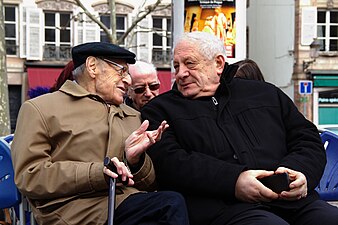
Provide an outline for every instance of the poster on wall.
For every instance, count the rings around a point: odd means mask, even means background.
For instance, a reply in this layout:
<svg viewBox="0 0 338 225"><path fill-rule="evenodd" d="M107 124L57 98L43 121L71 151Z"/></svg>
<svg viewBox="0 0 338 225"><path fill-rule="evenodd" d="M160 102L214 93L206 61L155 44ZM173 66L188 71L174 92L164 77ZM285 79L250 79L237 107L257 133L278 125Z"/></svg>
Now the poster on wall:
<svg viewBox="0 0 338 225"><path fill-rule="evenodd" d="M235 58L236 40L236 9L235 0L185 0L184 13L184 32L189 32L200 31L207 32L213 34L221 39L224 44L226 48L226 53L228 58Z"/></svg>

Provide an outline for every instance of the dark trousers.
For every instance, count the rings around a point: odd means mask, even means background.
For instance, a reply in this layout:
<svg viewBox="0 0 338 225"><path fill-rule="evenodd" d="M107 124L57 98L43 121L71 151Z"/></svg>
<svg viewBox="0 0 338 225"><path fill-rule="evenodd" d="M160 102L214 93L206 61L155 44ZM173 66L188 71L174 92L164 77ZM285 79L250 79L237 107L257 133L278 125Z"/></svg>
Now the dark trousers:
<svg viewBox="0 0 338 225"><path fill-rule="evenodd" d="M328 204L324 201L320 200L317 200L313 202L296 211L288 210L283 210L271 209L271 211L267 211L266 209L254 209L243 212L235 217L229 222L225 224L228 225L271 225L334 225L338 225L338 208Z"/></svg>
<svg viewBox="0 0 338 225"><path fill-rule="evenodd" d="M187 211L184 198L179 193L168 191L162 191L158 192L138 193L130 196L119 205L116 209L114 215L114 224L121 225L187 225L189 224Z"/></svg>

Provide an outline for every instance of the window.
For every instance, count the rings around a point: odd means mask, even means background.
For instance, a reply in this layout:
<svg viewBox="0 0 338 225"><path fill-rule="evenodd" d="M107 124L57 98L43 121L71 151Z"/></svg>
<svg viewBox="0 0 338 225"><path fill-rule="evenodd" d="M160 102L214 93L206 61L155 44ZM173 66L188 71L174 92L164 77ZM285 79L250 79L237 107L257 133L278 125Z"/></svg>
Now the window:
<svg viewBox="0 0 338 225"><path fill-rule="evenodd" d="M126 16L122 15L116 15L116 38L119 39L126 31ZM100 15L100 19L103 24L108 28L109 28L111 32L110 15L103 14L105 15ZM109 40L105 32L101 29L100 32L100 38L101 42L109 42ZM122 45L125 45L126 41L125 39Z"/></svg>
<svg viewBox="0 0 338 225"><path fill-rule="evenodd" d="M44 59L55 59L59 60L72 58L70 57L71 41L71 14L66 12L45 12L44 15L45 29L44 36L45 40L44 53Z"/></svg>
<svg viewBox="0 0 338 225"><path fill-rule="evenodd" d="M5 32L6 50L6 54L9 55L17 55L17 44L18 46L17 39L17 30L17 7L12 5L5 5L4 17L5 19L4 23L5 25Z"/></svg>
<svg viewBox="0 0 338 225"><path fill-rule="evenodd" d="M320 51L338 51L338 11L329 11L319 10L317 16L317 35L319 42L320 40L321 46Z"/></svg>
<svg viewBox="0 0 338 225"><path fill-rule="evenodd" d="M153 46L152 59L155 64L170 64L171 38L171 20L170 18L162 17L153 17L153 31L152 38Z"/></svg>

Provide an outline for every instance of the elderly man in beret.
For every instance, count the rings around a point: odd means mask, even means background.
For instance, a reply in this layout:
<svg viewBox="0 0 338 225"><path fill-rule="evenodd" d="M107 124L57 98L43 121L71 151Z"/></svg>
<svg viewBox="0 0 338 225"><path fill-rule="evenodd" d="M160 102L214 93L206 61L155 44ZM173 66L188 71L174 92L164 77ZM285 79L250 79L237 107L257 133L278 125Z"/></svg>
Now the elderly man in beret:
<svg viewBox="0 0 338 225"><path fill-rule="evenodd" d="M156 188L154 168L152 163L145 150L157 141L168 126L164 120L156 130L146 131L150 122L144 121L141 125L139 112L123 104L123 98L131 82L128 72L128 64L135 64L135 54L116 45L106 43L94 42L80 45L73 48L72 53L74 65L74 81L66 81L58 91L29 100L22 105L19 115L12 148L12 154L15 173L15 181L20 191L28 198L38 224L106 224L108 216L108 177L119 178L116 191L116 198L115 223L120 224L173 224L188 224L187 215L184 201L181 195L175 192L150 192ZM103 160L106 156L110 157L117 170L115 173L103 166Z"/></svg>

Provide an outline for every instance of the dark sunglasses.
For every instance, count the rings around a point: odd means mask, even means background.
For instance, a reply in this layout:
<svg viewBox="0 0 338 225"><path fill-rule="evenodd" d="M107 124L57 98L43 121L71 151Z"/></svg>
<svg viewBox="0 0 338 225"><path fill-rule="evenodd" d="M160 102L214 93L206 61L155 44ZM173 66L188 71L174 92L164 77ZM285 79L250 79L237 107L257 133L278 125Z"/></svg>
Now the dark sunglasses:
<svg viewBox="0 0 338 225"><path fill-rule="evenodd" d="M135 87L131 87L131 91L132 90L137 94L141 94L145 92L146 91L146 87L148 86L151 91L154 91L159 89L160 85L160 83L153 83L155 84L150 84L148 85L136 87L134 88Z"/></svg>

